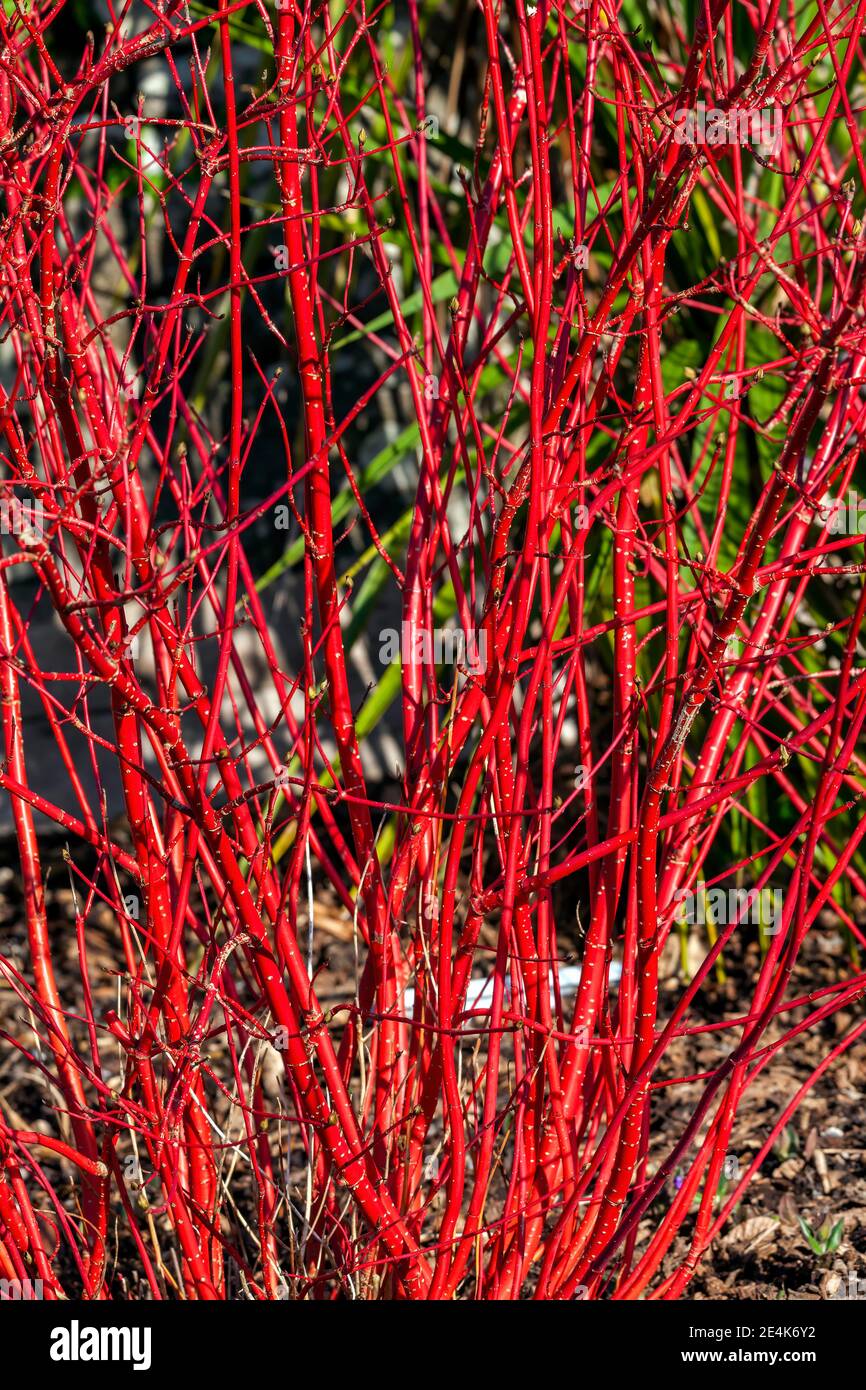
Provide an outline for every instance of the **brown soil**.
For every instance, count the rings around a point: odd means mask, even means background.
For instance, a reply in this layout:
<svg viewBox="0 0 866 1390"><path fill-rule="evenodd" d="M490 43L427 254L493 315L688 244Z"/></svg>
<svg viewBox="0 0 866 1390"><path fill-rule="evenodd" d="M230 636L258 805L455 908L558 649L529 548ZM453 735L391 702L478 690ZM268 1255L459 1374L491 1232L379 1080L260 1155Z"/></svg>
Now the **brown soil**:
<svg viewBox="0 0 866 1390"><path fill-rule="evenodd" d="M866 1043L849 1050L816 1084L769 1155L685 1294L690 1299L813 1299L831 1296L835 1285L866 1276ZM788 1100L854 1018L851 1011L837 1014L815 1031L802 1034L772 1059L743 1096L729 1152L742 1173L763 1143ZM325 889L317 895L314 951L319 997L329 1006L354 996L355 958L351 921ZM47 1112L58 1100L48 1094L39 1069L5 1044L0 1053L0 1095L7 1118L21 1127L54 1129L58 1120ZM45 849L53 864L47 902L64 1002L79 997L78 957L68 871L54 843ZM853 968L837 921L828 916L806 942L790 992L798 994L848 976ZM742 1015L747 983L759 962L758 941L751 940L726 955L726 982L713 981L696 1003L693 1022L718 1021ZM663 1086L655 1092L650 1174L672 1147L703 1091L702 1081ZM28 968L14 843L0 847L0 950L26 977ZM97 1013L115 1003L117 951L114 915L97 904L89 917L87 940ZM708 1072L718 1066L740 1034L736 1028L679 1040L670 1047L659 1080ZM0 1026L29 1049L33 1040L23 1004L0 977ZM663 1017L678 997L681 984L678 950L672 943L664 958L660 1005ZM811 1250L801 1217L815 1233L841 1224L835 1249L823 1254ZM668 1255L665 1270L678 1266L689 1247L690 1217ZM656 1224L648 1219L640 1226L638 1252ZM572 959L569 940L563 932L561 951ZM765 1037L774 1042L782 1029L777 1023ZM666 1207L676 1187L672 1179L663 1202ZM39 1157L47 1171L56 1172L50 1158ZM784 1015L786 1028L801 1013ZM241 1207L247 1200L242 1192L235 1197Z"/></svg>

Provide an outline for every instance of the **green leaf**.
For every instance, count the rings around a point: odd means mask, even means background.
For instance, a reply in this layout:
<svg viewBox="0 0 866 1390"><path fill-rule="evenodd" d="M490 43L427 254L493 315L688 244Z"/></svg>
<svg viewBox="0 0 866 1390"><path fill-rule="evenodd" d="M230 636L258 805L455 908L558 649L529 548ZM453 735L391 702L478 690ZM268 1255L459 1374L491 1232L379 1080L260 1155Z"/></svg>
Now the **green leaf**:
<svg viewBox="0 0 866 1390"><path fill-rule="evenodd" d="M390 308L364 324L363 328L351 332L333 344L331 348L332 354L372 333L391 327L394 323ZM452 271L447 271L434 278L431 285L431 296L434 302L441 302L454 296L458 288L457 281ZM402 300L401 308L404 318L421 310L424 302L423 292L419 290Z"/></svg>
<svg viewBox="0 0 866 1390"><path fill-rule="evenodd" d="M696 185L692 195L692 204L697 218L705 235L710 252L715 262L721 261L722 253L721 244L718 234L717 225L709 201L700 185Z"/></svg>
<svg viewBox="0 0 866 1390"><path fill-rule="evenodd" d="M357 476L357 486L362 495L390 474L399 462L408 454L419 438L419 428L416 420L406 428L365 466ZM262 592L278 579L284 572L300 562L304 553L304 538L299 536L287 549L281 558L272 565L256 583L257 592ZM353 491L347 485L332 500L332 525L336 526L349 515L357 504Z"/></svg>

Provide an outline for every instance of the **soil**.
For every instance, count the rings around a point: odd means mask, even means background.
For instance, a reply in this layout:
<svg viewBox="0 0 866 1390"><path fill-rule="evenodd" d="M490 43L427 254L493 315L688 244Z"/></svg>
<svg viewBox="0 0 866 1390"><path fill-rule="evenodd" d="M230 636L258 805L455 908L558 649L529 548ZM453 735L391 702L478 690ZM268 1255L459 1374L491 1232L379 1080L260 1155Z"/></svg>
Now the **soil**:
<svg viewBox="0 0 866 1390"><path fill-rule="evenodd" d="M752 1180L712 1250L700 1266L687 1294L690 1298L775 1300L857 1296L855 1281L866 1279L866 1048L861 1042L847 1051L810 1089ZM776 1054L746 1092L739 1108L728 1156L744 1171L800 1086L854 1020L854 1013L842 1009L813 1031L804 1032ZM837 920L829 912L805 941L788 994L791 998L848 976L852 970L848 944ZM739 956L727 954L728 982L707 992L699 1009L709 1021L738 1014L737 1001L750 997L740 986L759 964L759 945L753 940ZM665 1063L669 1073L683 1075L717 1068L739 1033L728 1033L709 1033L673 1044ZM700 1097L703 1083L697 1082L657 1091L659 1150L666 1152ZM672 1248L665 1267L669 1271L681 1262L687 1250L692 1224L686 1223ZM771 1044L804 1013L797 1009L767 1030L766 1041ZM672 973L665 984L675 999L680 983ZM811 1248L809 1232L819 1248Z"/></svg>
<svg viewBox="0 0 866 1390"><path fill-rule="evenodd" d="M801 1300L866 1295L866 1043L852 1048L814 1085L770 1153L685 1292L688 1299ZM729 1163L743 1173L793 1094L854 1019L852 1011L842 1011L777 1053L744 1094L729 1150ZM355 950L349 916L324 887L316 896L313 946L318 992L324 1006L350 1001L354 994ZM72 892L61 844L53 839L43 845L43 855L51 865L47 904L62 998L76 1000L80 992ZM11 1122L29 1128L54 1128L56 1119L46 1113L57 1101L47 1091L38 1067L4 1044L0 1066L0 1099ZM837 920L827 913L805 942L789 992L795 996L851 975L850 946ZM692 1022L718 1022L741 1015L749 993L744 986L759 964L759 942L744 937L725 955L725 981L714 979L695 1001ZM114 972L119 954L114 915L96 902L89 915L86 937L96 1012L115 1005L118 985ZM650 1175L676 1142L705 1085L698 1079L659 1087L654 1093L653 1141L648 1169ZM14 842L0 842L0 953L27 975L26 940ZM681 1039L671 1045L658 1081L710 1072L725 1058L739 1033L734 1028ZM0 1029L32 1047L25 1007L4 978L0 977ZM664 1018L678 998L683 979L677 943L670 942L663 959L659 1012ZM662 1272L670 1272L687 1254L693 1218L688 1219L671 1249ZM563 927L559 940L563 959L573 960L580 943ZM639 1226L638 1254L656 1224L647 1219ZM765 1038L773 1043L783 1026L775 1023ZM674 1175L663 1202L668 1203L678 1180ZM729 1193L737 1181L733 1172L724 1182ZM52 1158L39 1156L46 1170L52 1171ZM786 1028L802 1013L785 1014Z"/></svg>

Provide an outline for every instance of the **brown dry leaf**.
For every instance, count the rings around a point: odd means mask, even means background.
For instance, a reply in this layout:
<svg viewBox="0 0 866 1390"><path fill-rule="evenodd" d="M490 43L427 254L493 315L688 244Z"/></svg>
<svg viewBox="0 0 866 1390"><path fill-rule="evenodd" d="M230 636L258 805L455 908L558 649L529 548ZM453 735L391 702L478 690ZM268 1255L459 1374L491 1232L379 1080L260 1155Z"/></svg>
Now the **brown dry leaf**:
<svg viewBox="0 0 866 1390"><path fill-rule="evenodd" d="M778 1208L778 1213L782 1223L794 1227L798 1227L798 1212L796 1203L791 1193L787 1192L782 1196Z"/></svg>
<svg viewBox="0 0 866 1390"><path fill-rule="evenodd" d="M269 1043L263 1045L259 1061L262 1090L269 1102L276 1103L283 1095L285 1084L285 1067L284 1060L279 1051Z"/></svg>
<svg viewBox="0 0 866 1390"><path fill-rule="evenodd" d="M794 1178L801 1172L805 1165L805 1160L800 1156L795 1155L785 1160L777 1167L772 1175L774 1179L780 1178L784 1180L790 1180Z"/></svg>
<svg viewBox="0 0 866 1390"><path fill-rule="evenodd" d="M672 931L667 938L662 949L659 962L659 980L665 980L677 977L680 964L680 953L679 940Z"/></svg>
<svg viewBox="0 0 866 1390"><path fill-rule="evenodd" d="M713 1275L708 1275L705 1281L706 1297L711 1300L720 1300L724 1298L728 1291L726 1284L720 1279Z"/></svg>
<svg viewBox="0 0 866 1390"><path fill-rule="evenodd" d="M823 1192L827 1194L831 1189L832 1184L830 1178L829 1170L825 1154L820 1147L815 1147L811 1156L813 1164L820 1179Z"/></svg>
<svg viewBox="0 0 866 1390"><path fill-rule="evenodd" d="M725 1246L738 1248L744 1253L749 1253L776 1240L780 1234L780 1223L774 1216L758 1215L739 1223L730 1230L723 1240Z"/></svg>
<svg viewBox="0 0 866 1390"><path fill-rule="evenodd" d="M862 1085L866 1075L860 1062L855 1057L847 1057L834 1070L834 1077L837 1090L848 1099L852 1091L856 1092L858 1086Z"/></svg>
<svg viewBox="0 0 866 1390"><path fill-rule="evenodd" d="M352 940L353 934L353 924L344 910L331 908L327 905L317 904L315 910L315 928L339 940L347 942Z"/></svg>
<svg viewBox="0 0 866 1390"><path fill-rule="evenodd" d="M826 1273L821 1280L820 1285L821 1297L827 1299L844 1298L846 1293L846 1282L842 1274L837 1269Z"/></svg>

